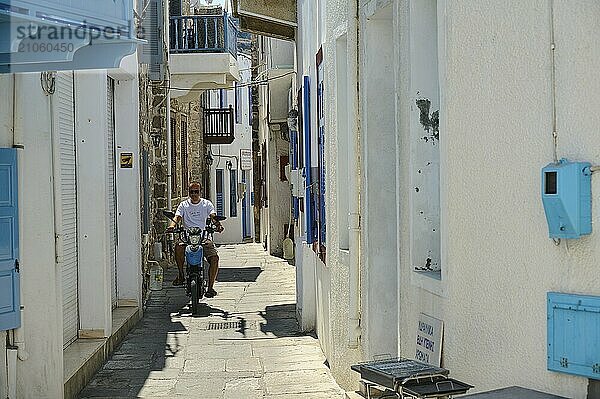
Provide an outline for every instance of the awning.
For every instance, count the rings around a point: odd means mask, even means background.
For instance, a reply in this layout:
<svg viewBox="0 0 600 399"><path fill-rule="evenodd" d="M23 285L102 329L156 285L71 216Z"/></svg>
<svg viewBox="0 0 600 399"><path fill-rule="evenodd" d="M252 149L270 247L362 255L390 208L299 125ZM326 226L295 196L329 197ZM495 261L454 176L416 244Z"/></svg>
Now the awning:
<svg viewBox="0 0 600 399"><path fill-rule="evenodd" d="M295 40L295 31L297 27L297 0L233 0L233 15L240 20L240 26L241 30L253 33L282 39L291 40Z"/></svg>

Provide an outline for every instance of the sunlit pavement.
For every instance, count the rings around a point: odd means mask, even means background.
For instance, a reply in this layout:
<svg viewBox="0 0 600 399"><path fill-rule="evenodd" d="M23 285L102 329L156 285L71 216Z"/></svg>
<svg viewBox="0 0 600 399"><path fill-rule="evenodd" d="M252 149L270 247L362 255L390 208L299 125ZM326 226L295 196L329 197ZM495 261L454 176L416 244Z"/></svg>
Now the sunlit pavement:
<svg viewBox="0 0 600 399"><path fill-rule="evenodd" d="M220 246L221 268L215 289L219 292L217 297L204 300L195 316L190 313L188 299L183 288L170 285L176 274L174 266L166 271L163 291L153 291L143 318L135 329L129 334L104 367L81 393L80 398L101 397L111 398L152 397L250 399L260 398L307 399L343 398L344 394L332 378L316 338L299 332L295 316L295 268L283 260L268 255L258 243Z"/></svg>

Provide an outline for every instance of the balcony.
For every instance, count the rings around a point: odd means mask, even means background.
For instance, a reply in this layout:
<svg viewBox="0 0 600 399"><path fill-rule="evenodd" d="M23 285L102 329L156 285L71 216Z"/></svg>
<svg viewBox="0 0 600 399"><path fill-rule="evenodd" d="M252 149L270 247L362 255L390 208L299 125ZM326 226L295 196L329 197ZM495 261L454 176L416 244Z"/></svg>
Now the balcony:
<svg viewBox="0 0 600 399"><path fill-rule="evenodd" d="M187 97L191 100L198 95L196 90L208 89L231 88L234 82L240 80L237 59L237 46L238 30L232 18L225 14L223 15L210 15L178 16L170 18L169 34L170 38L170 51L171 87L175 88L172 92L172 97Z"/></svg>
<svg viewBox="0 0 600 399"><path fill-rule="evenodd" d="M53 0L36 1L28 0L0 0L0 73L15 72L37 72L47 70L118 68L123 57L133 53L140 41L136 39L133 27L133 0L119 0L99 2L92 2Z"/></svg>
<svg viewBox="0 0 600 399"><path fill-rule="evenodd" d="M234 140L234 130L235 126L234 117L234 111L231 106L228 108L210 108L204 109L204 117L203 122L204 126L204 140L206 144L231 144Z"/></svg>

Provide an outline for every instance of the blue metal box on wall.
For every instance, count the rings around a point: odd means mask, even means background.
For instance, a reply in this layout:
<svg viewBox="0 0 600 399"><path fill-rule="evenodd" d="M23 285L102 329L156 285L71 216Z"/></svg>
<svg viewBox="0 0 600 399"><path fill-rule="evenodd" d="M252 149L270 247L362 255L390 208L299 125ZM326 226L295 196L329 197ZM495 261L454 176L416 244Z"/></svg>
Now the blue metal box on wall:
<svg viewBox="0 0 600 399"><path fill-rule="evenodd" d="M587 162L571 162L562 158L558 163L551 163L542 169L542 200L547 220L550 238L563 239L574 239L592 233L591 214L591 164Z"/></svg>

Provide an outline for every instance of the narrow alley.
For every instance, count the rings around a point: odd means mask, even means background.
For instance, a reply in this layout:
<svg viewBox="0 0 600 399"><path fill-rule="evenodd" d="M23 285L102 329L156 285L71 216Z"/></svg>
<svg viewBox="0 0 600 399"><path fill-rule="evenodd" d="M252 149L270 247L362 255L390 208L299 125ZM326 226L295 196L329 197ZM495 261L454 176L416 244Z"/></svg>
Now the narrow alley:
<svg viewBox="0 0 600 399"><path fill-rule="evenodd" d="M171 282L176 274L174 266L166 271L162 291L152 291L143 318L90 383L80 394L80 398L105 397L115 398L144 397L165 397L219 399L238 398L249 399L260 398L301 399L342 398L344 393L333 380L316 338L299 332L295 314L295 269L285 261L267 254L259 243L220 246L221 267L216 285L218 296L204 300L197 315L191 314L187 297L182 287L172 287Z"/></svg>

